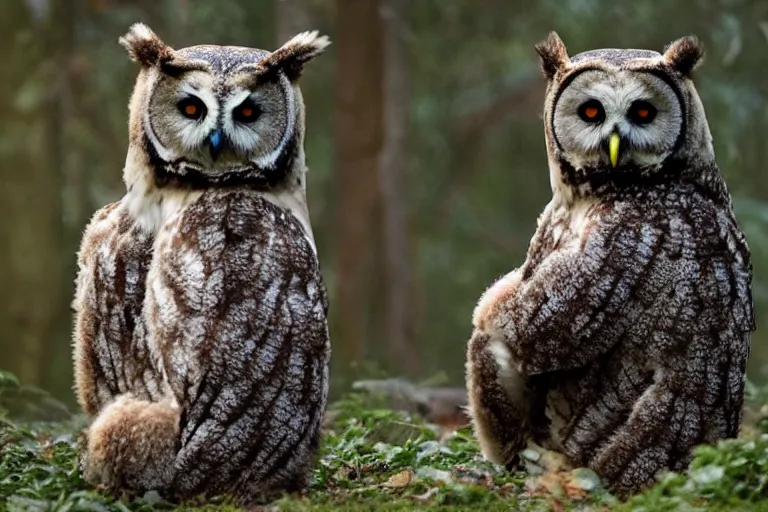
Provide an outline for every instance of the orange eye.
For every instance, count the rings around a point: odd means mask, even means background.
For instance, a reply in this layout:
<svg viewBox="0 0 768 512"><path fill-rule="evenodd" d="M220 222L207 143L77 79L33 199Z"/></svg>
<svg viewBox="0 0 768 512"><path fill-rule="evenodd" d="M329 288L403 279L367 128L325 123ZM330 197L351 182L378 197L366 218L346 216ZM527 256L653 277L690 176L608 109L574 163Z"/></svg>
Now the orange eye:
<svg viewBox="0 0 768 512"><path fill-rule="evenodd" d="M578 116L584 121L591 124L599 124L605 119L605 113L602 105L598 100L590 99L578 107Z"/></svg>
<svg viewBox="0 0 768 512"><path fill-rule="evenodd" d="M631 121L639 125L643 125L651 123L654 119L657 113L657 109L649 102L642 100L637 100L632 105L628 113Z"/></svg>
<svg viewBox="0 0 768 512"><path fill-rule="evenodd" d="M205 106L199 98L191 96L186 98L185 98L178 103L178 108L182 115L193 120L197 120L203 117L206 112Z"/></svg>
<svg viewBox="0 0 768 512"><path fill-rule="evenodd" d="M233 111L233 116L236 121L242 123L252 123L258 118L261 113L260 108L251 99L247 99Z"/></svg>

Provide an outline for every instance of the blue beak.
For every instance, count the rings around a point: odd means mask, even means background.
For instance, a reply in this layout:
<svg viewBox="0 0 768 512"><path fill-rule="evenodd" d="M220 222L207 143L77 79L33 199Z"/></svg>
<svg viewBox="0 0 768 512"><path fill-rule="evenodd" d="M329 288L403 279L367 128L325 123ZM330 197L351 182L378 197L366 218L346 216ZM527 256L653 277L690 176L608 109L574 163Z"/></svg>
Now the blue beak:
<svg viewBox="0 0 768 512"><path fill-rule="evenodd" d="M209 150L211 156L214 161L218 158L222 148L222 140L221 133L217 130L212 132L208 139Z"/></svg>

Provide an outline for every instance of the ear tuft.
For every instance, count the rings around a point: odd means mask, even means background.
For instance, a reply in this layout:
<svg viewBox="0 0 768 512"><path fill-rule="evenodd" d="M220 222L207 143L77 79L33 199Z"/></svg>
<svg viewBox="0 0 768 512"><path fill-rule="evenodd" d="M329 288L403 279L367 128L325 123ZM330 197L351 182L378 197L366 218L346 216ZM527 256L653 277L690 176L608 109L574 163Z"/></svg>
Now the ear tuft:
<svg viewBox="0 0 768 512"><path fill-rule="evenodd" d="M556 32L553 31L549 33L548 39L535 45L535 48L540 57L540 61L542 72L548 80L551 80L557 72L563 69L571 62L565 45Z"/></svg>
<svg viewBox="0 0 768 512"><path fill-rule="evenodd" d="M690 77L693 71L702 63L705 52L704 44L695 36L685 36L671 43L665 48L664 57L672 67L686 77Z"/></svg>
<svg viewBox="0 0 768 512"><path fill-rule="evenodd" d="M301 75L304 64L316 56L321 54L330 44L329 38L324 35L320 36L318 31L306 31L295 36L265 59L261 61L259 65L262 70L262 74L266 75L277 71L282 70L291 82L296 81Z"/></svg>
<svg viewBox="0 0 768 512"><path fill-rule="evenodd" d="M142 23L135 23L125 35L119 38L118 42L125 47L132 61L137 62L146 67L154 66L160 63L169 61L173 56L173 52L172 48L168 46L146 25Z"/></svg>

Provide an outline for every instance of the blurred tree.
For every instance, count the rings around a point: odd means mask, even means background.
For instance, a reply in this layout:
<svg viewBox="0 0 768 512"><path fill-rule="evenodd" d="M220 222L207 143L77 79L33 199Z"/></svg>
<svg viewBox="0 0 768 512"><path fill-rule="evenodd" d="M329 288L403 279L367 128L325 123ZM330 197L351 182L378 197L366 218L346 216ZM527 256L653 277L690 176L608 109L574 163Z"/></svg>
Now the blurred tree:
<svg viewBox="0 0 768 512"><path fill-rule="evenodd" d="M366 313L370 295L367 291L370 281L365 271L371 259L371 248L375 243L375 214L379 199L379 160L383 142L383 93L382 72L383 60L382 27L378 0L337 0L337 63L335 85L335 148L338 194L337 208L338 230L336 304L338 327L336 331L335 344L344 367L353 362L361 362L364 356L364 344L366 337Z"/></svg>
<svg viewBox="0 0 768 512"><path fill-rule="evenodd" d="M41 6L13 0L4 7L4 15L0 24L0 45L15 56L0 67L0 109L6 117L0 128L0 139L5 142L0 149L4 162L0 167L3 185L0 189L0 230L4 242L0 248L0 291L0 352L3 356L3 365L11 368L23 382L52 385L47 377L51 372L53 351L59 346L67 347L69 274L65 271L66 233L62 220L62 192L65 180L64 134L67 114L68 74L65 63L72 46L72 22L61 14L69 6L63 1L50 3L43 12L38 10Z"/></svg>
<svg viewBox="0 0 768 512"><path fill-rule="evenodd" d="M750 375L759 382L768 379L768 350L761 318L768 313L768 185L764 168L768 155L768 81L764 80L764 56L768 46L768 2L757 0L700 0L694 3L591 0L512 2L504 0L448 0L437 2L398 0L97 0L5 0L0 21L0 213L0 365L18 373L26 383L43 385L63 397L71 395L70 303L77 245L84 225L96 209L124 195L121 173L127 145L127 102L138 70L116 41L132 22L145 21L172 47L208 43L274 48L302 30L320 29L333 40L326 54L309 67L301 84L307 106L308 199L322 270L330 289L335 384L349 381L349 363L371 361L395 374L444 375L455 385L462 384L465 349L474 302L493 280L521 263L538 215L551 196L541 120L544 86L533 45L553 29L560 33L572 54L600 46L657 48L688 32L701 36L709 53L696 78L712 129L717 155L753 253L758 328L750 361Z"/></svg>
<svg viewBox="0 0 768 512"><path fill-rule="evenodd" d="M413 273L412 266L411 233L409 228L408 179L409 122L411 106L410 77L410 52L408 48L410 0L381 0L381 9L384 26L384 55L383 72L385 137L379 169L379 183L381 188L382 202L383 237L381 245L384 253L385 285L384 289L386 314L383 319L385 338L389 354L389 370L396 374L403 374L414 377L420 374L420 344L413 336L412 315Z"/></svg>

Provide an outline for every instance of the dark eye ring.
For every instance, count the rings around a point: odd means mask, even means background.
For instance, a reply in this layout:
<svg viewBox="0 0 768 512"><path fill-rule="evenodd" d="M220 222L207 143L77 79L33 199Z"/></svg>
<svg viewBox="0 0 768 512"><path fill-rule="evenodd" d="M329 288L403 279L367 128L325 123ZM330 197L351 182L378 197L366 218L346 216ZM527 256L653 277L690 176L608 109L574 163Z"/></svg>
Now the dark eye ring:
<svg viewBox="0 0 768 512"><path fill-rule="evenodd" d="M586 122L595 124L600 123L605 119L605 113L603 105L597 99L590 99L581 105L578 110L578 114L581 119Z"/></svg>
<svg viewBox="0 0 768 512"><path fill-rule="evenodd" d="M642 100L634 101L629 110L628 116L633 123L641 125L651 123L657 115L657 110L651 103Z"/></svg>
<svg viewBox="0 0 768 512"><path fill-rule="evenodd" d="M198 98L193 96L189 96L178 102L177 107L183 116L189 119L198 120L205 116L207 110L204 103Z"/></svg>
<svg viewBox="0 0 768 512"><path fill-rule="evenodd" d="M261 114L261 109L249 98L244 101L234 109L233 114L234 120L241 123L251 123L257 120Z"/></svg>

